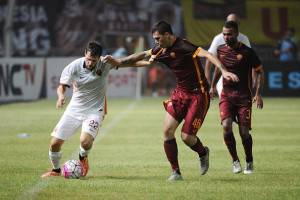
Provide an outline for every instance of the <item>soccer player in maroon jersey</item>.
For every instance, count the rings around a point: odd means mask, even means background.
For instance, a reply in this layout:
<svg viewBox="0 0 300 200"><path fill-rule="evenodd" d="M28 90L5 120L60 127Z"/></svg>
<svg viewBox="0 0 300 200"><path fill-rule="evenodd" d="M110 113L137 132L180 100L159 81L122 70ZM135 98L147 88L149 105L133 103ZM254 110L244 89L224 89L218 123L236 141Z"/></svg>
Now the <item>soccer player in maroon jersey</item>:
<svg viewBox="0 0 300 200"><path fill-rule="evenodd" d="M205 147L196 135L204 120L210 104L209 91L209 87L200 62L199 57L206 57L220 69L224 78L233 81L238 81L237 76L232 73L227 72L217 58L200 47L196 46L184 39L174 36L170 25L164 21L160 21L152 28L152 35L155 41L155 47L150 50L128 56L124 58L118 59L109 56L105 58L113 64L121 67L130 66L141 66L150 65L154 62L159 62L164 64L174 72L177 82L176 88L173 92L170 99L164 102L165 111L167 111L164 123L164 150L172 168L172 173L168 180L173 181L182 180L178 159L178 150L175 136L175 132L180 123L184 120L183 126L181 132L181 138L185 144L198 154L200 161L200 174L204 175L207 171L209 167L209 148ZM145 58L151 58L147 61L144 61Z"/></svg>
<svg viewBox="0 0 300 200"><path fill-rule="evenodd" d="M239 132L245 152L246 158L246 163L244 171L244 174L251 174L253 171L252 138L249 132L251 128L251 119L252 103L256 102L257 108L262 109L263 107L263 101L261 95L261 90L263 83L263 68L260 60L253 50L237 40L237 37L239 32L237 23L233 21L226 21L223 30L223 36L226 44L218 46L217 55L219 59L228 71L238 75L239 82L235 82L228 80L223 80L223 89L221 95L219 106L220 110L220 114L223 130L224 141L232 158L233 164L233 173L240 173L242 170L240 162L237 154L235 138L232 129L233 121L237 121L239 128ZM214 74L210 91L210 95L214 94L216 83L220 74L215 72ZM256 80L254 87L254 95L252 95L252 79L251 72L253 68Z"/></svg>

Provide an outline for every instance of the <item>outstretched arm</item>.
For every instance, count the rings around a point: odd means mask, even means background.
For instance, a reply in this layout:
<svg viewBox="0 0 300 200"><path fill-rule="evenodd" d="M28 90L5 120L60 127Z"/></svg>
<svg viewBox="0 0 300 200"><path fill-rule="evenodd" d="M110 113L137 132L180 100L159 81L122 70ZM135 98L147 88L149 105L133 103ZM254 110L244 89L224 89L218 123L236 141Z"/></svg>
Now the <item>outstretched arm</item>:
<svg viewBox="0 0 300 200"><path fill-rule="evenodd" d="M256 101L257 108L262 109L263 107L263 101L261 95L262 89L264 82L264 73L262 65L259 66L259 67L255 69L255 77L256 81L254 86L255 90L255 96L253 98L253 103L255 103Z"/></svg>
<svg viewBox="0 0 300 200"><path fill-rule="evenodd" d="M226 69L219 60L218 58L207 51L201 48L197 55L197 56L201 57L205 57L217 67L221 71L222 75L225 79L230 80L234 82L238 82L239 80L237 76L233 73L227 71Z"/></svg>
<svg viewBox="0 0 300 200"><path fill-rule="evenodd" d="M144 51L142 52L137 53L121 58L115 58L109 55L105 56L104 57L104 62L108 62L113 65L115 66L122 67L139 67L148 65L152 64L148 61L143 60L151 56L150 53L150 51Z"/></svg>

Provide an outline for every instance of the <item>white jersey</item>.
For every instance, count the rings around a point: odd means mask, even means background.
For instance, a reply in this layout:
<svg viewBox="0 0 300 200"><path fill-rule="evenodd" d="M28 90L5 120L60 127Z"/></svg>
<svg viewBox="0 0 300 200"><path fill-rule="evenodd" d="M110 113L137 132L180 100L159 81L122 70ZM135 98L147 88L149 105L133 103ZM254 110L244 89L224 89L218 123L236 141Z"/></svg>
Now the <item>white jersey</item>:
<svg viewBox="0 0 300 200"><path fill-rule="evenodd" d="M213 40L211 44L209 50L208 48L208 52L212 53L213 55L217 55L217 48L221 45L225 44L225 39L224 41L223 34L221 33L217 35L216 35ZM238 41L241 42L247 46L251 48L251 46L249 40L247 36L241 33L240 32L237 38Z"/></svg>
<svg viewBox="0 0 300 200"><path fill-rule="evenodd" d="M102 56L94 69L92 71L85 68L84 63L85 58L83 57L75 60L65 67L61 75L60 84L68 85L69 86L73 85L73 94L71 100L66 109L65 113L71 115L76 118L80 119L86 115L91 114L99 114L100 112L104 112L105 101L105 97L107 84L108 71L114 67L111 64L102 62ZM101 69L101 75L96 75L96 70Z"/></svg>

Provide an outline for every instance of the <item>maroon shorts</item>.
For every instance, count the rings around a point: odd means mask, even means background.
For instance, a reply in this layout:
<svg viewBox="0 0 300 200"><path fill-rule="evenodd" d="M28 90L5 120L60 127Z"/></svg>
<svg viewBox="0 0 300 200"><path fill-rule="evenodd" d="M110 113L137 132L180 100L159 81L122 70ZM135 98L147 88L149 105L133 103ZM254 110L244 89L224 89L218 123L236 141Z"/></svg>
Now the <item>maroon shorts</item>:
<svg viewBox="0 0 300 200"><path fill-rule="evenodd" d="M219 104L221 121L225 120L223 119L231 118L235 121L240 125L249 127L250 130L251 128L251 122L252 104L251 97L248 95L231 94L229 95L222 92L220 102Z"/></svg>
<svg viewBox="0 0 300 200"><path fill-rule="evenodd" d="M182 128L182 132L191 135L196 135L204 120L210 104L210 101L208 93L202 93L199 91L191 92L175 89L172 94L170 99L164 102L164 106L166 111L172 116L180 123L184 120L184 123Z"/></svg>

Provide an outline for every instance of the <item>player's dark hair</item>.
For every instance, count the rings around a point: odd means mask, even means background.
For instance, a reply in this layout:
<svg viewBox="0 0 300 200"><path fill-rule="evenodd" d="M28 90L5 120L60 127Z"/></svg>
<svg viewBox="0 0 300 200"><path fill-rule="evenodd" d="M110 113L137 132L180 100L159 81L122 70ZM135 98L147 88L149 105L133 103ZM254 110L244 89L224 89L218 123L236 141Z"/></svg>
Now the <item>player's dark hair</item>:
<svg viewBox="0 0 300 200"><path fill-rule="evenodd" d="M102 47L100 43L96 41L90 41L86 47L85 50L85 52L90 52L91 56L95 57L96 56L98 57L102 55Z"/></svg>
<svg viewBox="0 0 300 200"><path fill-rule="evenodd" d="M226 21L224 25L225 28L232 29L237 33L238 33L239 29L238 31L238 26L237 22L233 21Z"/></svg>
<svg viewBox="0 0 300 200"><path fill-rule="evenodd" d="M165 21L160 21L155 24L154 25L152 28L152 34L157 31L158 31L159 34L163 34L167 32L171 34L173 34L173 32L170 24Z"/></svg>

